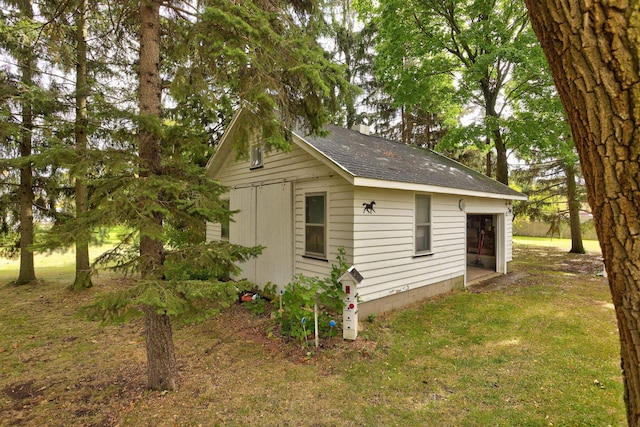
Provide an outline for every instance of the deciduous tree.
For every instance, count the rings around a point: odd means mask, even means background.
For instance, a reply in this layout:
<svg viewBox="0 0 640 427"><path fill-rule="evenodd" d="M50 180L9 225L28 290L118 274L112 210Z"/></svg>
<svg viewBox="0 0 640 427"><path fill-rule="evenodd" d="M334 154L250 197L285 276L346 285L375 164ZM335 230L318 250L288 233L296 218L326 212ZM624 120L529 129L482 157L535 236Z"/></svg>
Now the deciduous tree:
<svg viewBox="0 0 640 427"><path fill-rule="evenodd" d="M628 423L632 426L640 426L640 312L640 108L640 1L525 0L533 27L545 53L568 117L581 165L607 272L620 335L622 367Z"/></svg>
<svg viewBox="0 0 640 427"><path fill-rule="evenodd" d="M450 108L460 106L479 109L481 121L474 121L448 134L447 138L455 145L474 143L483 150L496 149L496 179L508 184L508 150L514 142L507 136L510 103L528 89L528 85L508 86L515 69L541 52L531 31L525 8L519 0L476 1L429 0L425 1L390 0L381 2L375 7L370 4L378 32L378 70L388 90L406 103L446 119Z"/></svg>

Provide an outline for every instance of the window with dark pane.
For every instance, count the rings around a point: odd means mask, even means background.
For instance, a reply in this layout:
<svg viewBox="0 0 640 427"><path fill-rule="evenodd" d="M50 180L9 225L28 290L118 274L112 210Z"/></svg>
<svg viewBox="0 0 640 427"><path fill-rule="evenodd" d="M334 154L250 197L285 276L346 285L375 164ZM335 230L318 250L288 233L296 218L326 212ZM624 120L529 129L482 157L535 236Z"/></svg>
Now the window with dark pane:
<svg viewBox="0 0 640 427"><path fill-rule="evenodd" d="M326 226L326 214L325 193L320 194L310 194L305 196L305 255L324 257L326 256L325 246Z"/></svg>
<svg viewBox="0 0 640 427"><path fill-rule="evenodd" d="M416 195L415 204L415 250L416 254L431 252L431 217L430 213L431 209L430 196L420 195Z"/></svg>
<svg viewBox="0 0 640 427"><path fill-rule="evenodd" d="M252 169L259 168L263 166L263 148L262 144L255 144L251 146L250 155L250 168Z"/></svg>
<svg viewBox="0 0 640 427"><path fill-rule="evenodd" d="M229 223L230 223L228 216L227 218L222 220L221 223L221 239L224 240L229 240L230 234L230 227ZM224 210L229 211L230 207L230 201L227 199L222 199L221 202L221 208Z"/></svg>

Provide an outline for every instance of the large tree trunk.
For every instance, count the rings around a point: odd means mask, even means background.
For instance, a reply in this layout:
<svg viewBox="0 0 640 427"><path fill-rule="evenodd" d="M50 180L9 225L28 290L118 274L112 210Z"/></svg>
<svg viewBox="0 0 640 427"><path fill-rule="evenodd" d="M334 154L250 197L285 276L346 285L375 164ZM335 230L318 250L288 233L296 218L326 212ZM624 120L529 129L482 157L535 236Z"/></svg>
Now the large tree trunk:
<svg viewBox="0 0 640 427"><path fill-rule="evenodd" d="M578 200L577 191L576 176L575 165L564 164L564 168L566 177L567 193L569 212L570 231L571 241L571 248L569 252L572 253L584 254L585 250L583 245L582 234L580 219L580 201Z"/></svg>
<svg viewBox="0 0 640 427"><path fill-rule="evenodd" d="M508 186L508 167L506 147L501 130L497 128L494 132L495 136L494 136L496 152L496 180Z"/></svg>
<svg viewBox="0 0 640 427"><path fill-rule="evenodd" d="M508 186L508 167L506 147L502 133L499 124L500 115L496 110L496 103L498 98L498 94L497 90L492 88L492 86L489 82L491 78L487 77L480 82L485 102L485 113L488 119L488 124L490 128L486 137L488 141L493 140L496 151L496 180ZM486 176L492 176L488 174Z"/></svg>
<svg viewBox="0 0 640 427"><path fill-rule="evenodd" d="M87 135L87 98L88 94L87 77L87 53L86 38L87 34L86 21L86 5L85 0L80 0L77 7L76 32L77 58L76 73L76 116L75 127L76 151L82 165L86 161ZM92 287L89 251L89 243L91 230L85 228L81 225L76 233L75 248L76 252L75 279L71 289L78 290ZM88 210L88 193L85 181L86 177L84 166L75 181L76 218L82 218Z"/></svg>
<svg viewBox="0 0 640 427"><path fill-rule="evenodd" d="M172 335L172 327L169 315L156 313L154 307L146 307L144 311L145 317L146 339L148 388L155 390L175 390L178 386L177 366Z"/></svg>
<svg viewBox="0 0 640 427"><path fill-rule="evenodd" d="M634 426L640 425L640 183L640 78L639 74L640 6L638 0L632 1L525 0L529 9L530 19L547 57L560 95L568 115L580 160L595 224L603 254L619 328L628 424Z"/></svg>
<svg viewBox="0 0 640 427"><path fill-rule="evenodd" d="M20 220L20 265L19 276L15 283L19 285L26 284L36 280L34 264L34 255L30 247L34 241L33 206L34 199L32 183L33 179L31 162L20 168L19 200ZM21 101L21 113L22 127L20 141L20 157L26 157L31 156L32 152L33 108L27 95ZM35 60L30 46L23 46L18 59L21 76L21 82L24 87L29 88L33 85L33 80ZM33 12L31 2L20 2L21 13L28 19L33 19Z"/></svg>
<svg viewBox="0 0 640 427"><path fill-rule="evenodd" d="M139 107L141 116L159 120L161 115L160 46L160 0L142 0L140 6L141 29L140 34L139 89ZM144 311L145 316L147 347L147 364L148 387L155 390L174 390L178 383L178 377L170 318L165 314L157 314L154 307L147 307ZM155 211L140 230L140 254L142 261L142 277L158 280L163 280L157 271L164 261L164 250L162 241L157 237L163 221L162 215ZM146 120L141 121L139 133L139 154L141 162L140 179L144 180L162 174L160 147L160 138L151 127L147 127ZM141 205L155 202L143 196ZM161 197L157 193L156 198Z"/></svg>
<svg viewBox="0 0 640 427"><path fill-rule="evenodd" d="M492 168L493 163L492 158L491 150L489 148L488 150L485 159L485 175L489 177L493 177ZM491 144L491 140L487 137L485 141L485 145L490 146Z"/></svg>

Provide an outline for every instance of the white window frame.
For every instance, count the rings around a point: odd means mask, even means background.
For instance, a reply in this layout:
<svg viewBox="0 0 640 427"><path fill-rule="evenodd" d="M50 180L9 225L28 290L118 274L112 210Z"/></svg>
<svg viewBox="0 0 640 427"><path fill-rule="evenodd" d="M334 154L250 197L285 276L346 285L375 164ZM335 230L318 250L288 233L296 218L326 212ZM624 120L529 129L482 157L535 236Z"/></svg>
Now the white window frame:
<svg viewBox="0 0 640 427"><path fill-rule="evenodd" d="M327 206L327 192L314 192L312 193L305 193L304 198L305 203L304 216L304 228L305 232L304 239L304 252L305 256L314 258L327 259L327 214L328 211ZM322 195L324 203L324 212L323 217L324 221L322 224L318 223L307 223L307 198L312 197L316 197ZM323 252L321 253L308 250L307 245L307 226L319 227L323 227Z"/></svg>
<svg viewBox="0 0 640 427"><path fill-rule="evenodd" d="M417 256L432 254L433 247L432 232L432 199L431 195L425 194L416 194L414 201L414 254ZM427 222L422 218L418 218L418 199L427 199L429 202ZM418 227L422 227L426 228L426 232L428 247L424 249L418 249Z"/></svg>
<svg viewBox="0 0 640 427"><path fill-rule="evenodd" d="M264 166L264 145L260 143L256 143L251 145L250 150L250 169L255 169L260 168Z"/></svg>

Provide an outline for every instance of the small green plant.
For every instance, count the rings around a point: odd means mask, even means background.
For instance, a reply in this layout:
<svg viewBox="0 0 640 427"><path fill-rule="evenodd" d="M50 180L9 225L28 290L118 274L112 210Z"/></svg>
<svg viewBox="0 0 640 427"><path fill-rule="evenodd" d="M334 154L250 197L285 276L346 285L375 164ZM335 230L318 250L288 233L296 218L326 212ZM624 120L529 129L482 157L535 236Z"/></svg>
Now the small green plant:
<svg viewBox="0 0 640 427"><path fill-rule="evenodd" d="M310 277L302 275L296 275L293 282L286 286L282 295L282 310L276 311L276 320L280 323L282 334L304 341L309 331L313 330L314 308L318 304L318 324L319 334L327 336L336 325L335 320L339 318L344 306L343 299L345 295L341 283L337 280L347 270L346 255L344 248L338 248L337 264L332 264L331 276L326 278ZM305 325L302 321L303 317L310 321ZM329 326L333 319L333 326Z"/></svg>
<svg viewBox="0 0 640 427"><path fill-rule="evenodd" d="M261 295L270 300L272 300L276 298L278 294L278 289L277 285L271 282L268 282L263 288L261 292Z"/></svg>
<svg viewBox="0 0 640 427"><path fill-rule="evenodd" d="M250 312L256 315L260 315L265 314L266 310L266 300L262 298L256 298L249 301L243 302L242 305Z"/></svg>

